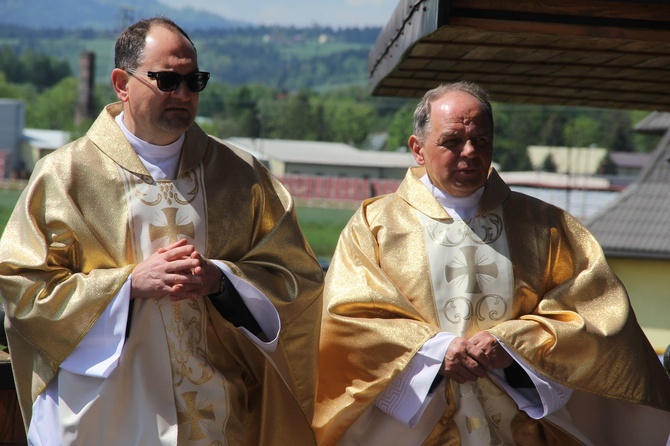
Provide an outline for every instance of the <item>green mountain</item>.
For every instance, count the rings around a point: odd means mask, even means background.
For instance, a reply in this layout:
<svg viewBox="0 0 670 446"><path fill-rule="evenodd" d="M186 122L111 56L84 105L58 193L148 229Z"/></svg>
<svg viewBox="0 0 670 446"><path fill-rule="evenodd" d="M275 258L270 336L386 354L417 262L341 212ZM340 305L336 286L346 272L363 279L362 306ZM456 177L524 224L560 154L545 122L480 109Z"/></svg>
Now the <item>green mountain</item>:
<svg viewBox="0 0 670 446"><path fill-rule="evenodd" d="M171 18L177 22L188 31L203 29L228 29L248 26L248 24L229 20L225 18L209 12L197 11L191 8L177 9L164 5L155 0L57 0L1 0L0 5L0 25L11 25L36 29L70 29L118 30L141 18L161 14Z"/></svg>

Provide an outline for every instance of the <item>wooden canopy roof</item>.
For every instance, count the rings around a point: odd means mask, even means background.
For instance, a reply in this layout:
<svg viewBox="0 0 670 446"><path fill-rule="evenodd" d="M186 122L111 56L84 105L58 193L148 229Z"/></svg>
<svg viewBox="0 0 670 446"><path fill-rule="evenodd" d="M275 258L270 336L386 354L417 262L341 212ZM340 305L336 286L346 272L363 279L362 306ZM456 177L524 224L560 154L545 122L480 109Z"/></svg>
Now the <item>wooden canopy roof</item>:
<svg viewBox="0 0 670 446"><path fill-rule="evenodd" d="M586 106L605 108L670 111L670 5L663 0L401 0L391 19L381 33L369 57L371 93L378 96L420 97L427 90L444 82L459 80L475 81L488 90L494 101L536 104Z"/></svg>

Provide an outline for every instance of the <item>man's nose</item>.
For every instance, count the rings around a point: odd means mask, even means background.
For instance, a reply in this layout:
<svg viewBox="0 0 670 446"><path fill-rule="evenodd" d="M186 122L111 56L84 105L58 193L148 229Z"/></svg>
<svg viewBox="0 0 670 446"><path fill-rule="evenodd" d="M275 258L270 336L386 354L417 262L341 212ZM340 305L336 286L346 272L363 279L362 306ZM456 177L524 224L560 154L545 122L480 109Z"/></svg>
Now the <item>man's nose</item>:
<svg viewBox="0 0 670 446"><path fill-rule="evenodd" d="M462 149L461 154L462 157L471 158L475 156L476 150L474 145L471 140L466 140L465 144L464 144Z"/></svg>
<svg viewBox="0 0 670 446"><path fill-rule="evenodd" d="M182 100L188 100L194 94L188 87L184 78L182 80L176 90L175 90L171 92L172 96L178 98Z"/></svg>

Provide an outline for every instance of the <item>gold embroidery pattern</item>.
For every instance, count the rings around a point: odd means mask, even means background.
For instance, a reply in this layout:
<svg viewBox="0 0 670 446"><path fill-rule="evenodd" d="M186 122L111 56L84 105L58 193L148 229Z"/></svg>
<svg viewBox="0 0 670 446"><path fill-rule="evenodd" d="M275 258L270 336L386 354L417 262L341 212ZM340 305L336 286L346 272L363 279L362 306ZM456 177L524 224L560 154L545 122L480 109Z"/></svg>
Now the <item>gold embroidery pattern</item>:
<svg viewBox="0 0 670 446"><path fill-rule="evenodd" d="M206 357L204 342L204 308L199 302L194 300L185 304L177 302L172 304L172 317L168 323L168 332L172 335L168 340L169 345L175 365L174 369L175 387L179 387L185 379L194 384L199 385L212 379L214 375L214 369L207 363L196 359Z"/></svg>
<svg viewBox="0 0 670 446"><path fill-rule="evenodd" d="M467 221L463 224L459 221L454 220L446 223L432 222L428 227L428 233L432 240L441 245L449 247L454 247L459 245L468 239L478 245L489 244L494 243L503 234L503 221L501 216L492 212Z"/></svg>
<svg viewBox="0 0 670 446"><path fill-rule="evenodd" d="M448 282L462 277L468 279L466 292L472 294L477 294L482 292L481 288L479 284L480 276L489 276L494 278L498 276L498 269L495 263L490 263L484 264L482 259L476 259L477 246L465 246L460 248L465 258L464 262L458 261L459 265L455 266L447 265L445 269L445 275Z"/></svg>
<svg viewBox="0 0 670 446"><path fill-rule="evenodd" d="M485 420L481 418L477 418L467 417L465 418L466 422L466 427L468 431L468 433L472 433L475 430L485 425Z"/></svg>
<svg viewBox="0 0 670 446"><path fill-rule="evenodd" d="M132 186L136 197L139 201L148 206L155 206L164 201L169 207L175 203L182 205L188 205L196 199L200 192L200 186L193 174L188 174L181 177L186 181L193 184L192 188L186 193L186 198L182 198L178 190L175 190L175 183L169 180L155 180L151 177L137 176L132 180Z"/></svg>
<svg viewBox="0 0 670 446"><path fill-rule="evenodd" d="M226 444L225 431L230 410L225 377L209 363L207 349L207 317L205 303L201 300L172 302L165 296L154 301L163 323L171 368L171 374L178 427L178 442L195 446L210 446ZM204 250L207 245L206 199L201 166L173 181L165 180L156 181L149 176L139 176L124 170L119 170L124 181L129 207L129 221L131 238L135 259L139 262L161 247L187 236L198 250Z"/></svg>
<svg viewBox="0 0 670 446"><path fill-rule="evenodd" d="M167 237L169 245L180 240L180 235L183 235L192 239L195 237L195 228L193 222L187 222L183 220L178 220L177 216L179 209L171 207L161 209L165 217L164 224L160 226L152 224L149 224L149 235L151 242L153 242L162 237Z"/></svg>
<svg viewBox="0 0 670 446"><path fill-rule="evenodd" d="M188 172L180 177L188 183L193 183L193 188L185 194L189 198L185 200L181 198L180 194L175 194L174 198L177 203L183 205L189 204L199 195L200 191L200 183L196 179L196 175L192 172Z"/></svg>
<svg viewBox="0 0 670 446"><path fill-rule="evenodd" d="M482 283L486 283L487 277L498 278L498 265L493 262L486 263L486 257L477 258L478 247L474 245L468 245L460 248L465 260L455 259L455 265L446 265L444 271L447 282L466 283L463 296L457 296L447 300L442 308L442 312L447 320L454 324L459 324L464 321L470 321L473 315L477 317L473 326L468 326L466 332L478 331L491 327L495 321L501 320L504 316L508 309L506 301L500 296L496 294L487 294L477 297L482 294Z"/></svg>
<svg viewBox="0 0 670 446"><path fill-rule="evenodd" d="M224 420L217 422L217 411L214 406L215 402L214 396L200 390L211 387L200 387L218 377L217 373L210 364L206 362L205 313L204 305L198 301L164 303L163 311L167 310L166 305L171 306L171 312L166 321L166 331L173 368L173 383L175 398L177 405L177 416L180 427L180 437L188 435L189 441L205 440L213 434L212 429L223 432ZM215 386L217 391L224 392L225 384L221 382Z"/></svg>
<svg viewBox="0 0 670 446"><path fill-rule="evenodd" d="M458 324L463 321L470 321L473 315L476 315L475 327L468 327L468 332L473 330L478 331L491 327L494 324L479 324L479 322L494 321L498 321L502 319L507 311L508 305L501 296L493 294L487 294L476 300L473 309L473 303L471 299L463 296L450 299L446 302L442 310L444 315L448 321L454 324Z"/></svg>
<svg viewBox="0 0 670 446"><path fill-rule="evenodd" d="M465 221L435 221L428 218L423 219L432 278L441 327L460 336L467 337L496 325L507 318L513 304L512 273L501 211L497 211ZM457 398L454 419L459 428L464 444L487 444L501 446L513 444L513 437L511 433L511 419L516 413L516 405L494 385L485 378L474 382L462 384L453 383Z"/></svg>
<svg viewBox="0 0 670 446"><path fill-rule="evenodd" d="M512 441L510 426L511 421L517 409L516 405L496 386L490 380L484 379L478 379L475 384L477 391L477 396L485 413L485 424L487 425L491 440L490 445L510 446L514 444L503 440L505 439Z"/></svg>
<svg viewBox="0 0 670 446"><path fill-rule="evenodd" d="M480 379L476 381L457 385L459 395L458 404L460 413L463 418L463 427L467 433L480 442L488 438L487 444L501 446L513 446L510 425L516 411L516 405L499 389L487 379Z"/></svg>
<svg viewBox="0 0 670 446"><path fill-rule="evenodd" d="M507 311L507 304L501 296L493 294L488 294L479 299L477 303L475 313L479 321L491 320L492 321L498 321L502 319ZM484 312L488 309L488 313ZM484 307L485 303L487 307Z"/></svg>
<svg viewBox="0 0 670 446"><path fill-rule="evenodd" d="M203 407L202 403L198 406L197 397L197 392L193 391L181 393L181 400L185 403L185 407L179 403L178 412L183 415L183 421L179 422L189 429L189 440L200 440L208 437L201 427L201 423L206 420L211 421L215 421L215 417L213 409L213 404L210 403Z"/></svg>

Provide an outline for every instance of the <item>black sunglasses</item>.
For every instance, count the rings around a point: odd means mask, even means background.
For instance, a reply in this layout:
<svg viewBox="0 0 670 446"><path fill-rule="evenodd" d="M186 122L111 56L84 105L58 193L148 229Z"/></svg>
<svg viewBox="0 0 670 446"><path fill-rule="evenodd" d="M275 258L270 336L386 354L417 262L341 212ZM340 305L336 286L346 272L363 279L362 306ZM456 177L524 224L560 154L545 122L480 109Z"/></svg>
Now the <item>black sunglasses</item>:
<svg viewBox="0 0 670 446"><path fill-rule="evenodd" d="M151 79L156 79L158 89L164 92L171 92L177 90L183 81L185 81L188 88L191 92L201 92L206 86L210 76L210 72L195 72L185 75L180 74L172 71L162 71L158 72L150 71L144 71L133 69L128 69L127 72L132 75L139 74L144 74Z"/></svg>

